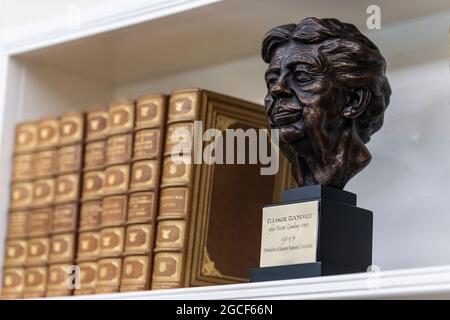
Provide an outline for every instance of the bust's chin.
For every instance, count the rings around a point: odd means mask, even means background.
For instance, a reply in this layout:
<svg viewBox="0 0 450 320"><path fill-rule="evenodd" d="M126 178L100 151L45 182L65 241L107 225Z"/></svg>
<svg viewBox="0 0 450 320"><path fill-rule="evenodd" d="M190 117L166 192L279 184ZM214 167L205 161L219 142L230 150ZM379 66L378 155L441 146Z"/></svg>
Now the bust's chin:
<svg viewBox="0 0 450 320"><path fill-rule="evenodd" d="M296 143L305 138L306 134L305 135L306 131L302 122L300 121L299 121L292 124L285 125L278 128L276 128L280 130L280 140L281 142L291 144Z"/></svg>

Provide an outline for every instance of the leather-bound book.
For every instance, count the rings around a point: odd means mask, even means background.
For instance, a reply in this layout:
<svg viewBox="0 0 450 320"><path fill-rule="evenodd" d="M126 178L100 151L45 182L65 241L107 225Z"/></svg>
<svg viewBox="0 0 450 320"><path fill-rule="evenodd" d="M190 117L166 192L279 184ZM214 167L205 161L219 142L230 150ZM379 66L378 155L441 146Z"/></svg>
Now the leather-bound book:
<svg viewBox="0 0 450 320"><path fill-rule="evenodd" d="M72 288L67 285L69 277L72 275L71 266L75 264L75 256L78 216L80 204L80 199L82 172L83 147L85 132L85 117L84 113L78 112L71 112L62 115L59 120L59 143L56 152L54 209L51 216L50 223L51 244L49 258L50 266L49 266L47 282L47 296L64 296L72 294Z"/></svg>
<svg viewBox="0 0 450 320"><path fill-rule="evenodd" d="M124 246L121 285L121 291L137 291L150 289L152 258L156 225L155 220L159 195L163 143L167 104L167 96L160 94L148 94L138 97L136 105L136 115L134 131L133 157L131 163L128 205L128 212L126 222L126 233Z"/></svg>
<svg viewBox="0 0 450 320"><path fill-rule="evenodd" d="M104 172L106 161L106 146L109 129L108 110L100 106L91 107L86 116L86 131L83 162L83 176L81 196L82 200L79 217L76 262L80 272L80 287L74 289L74 295L81 295L94 294L96 290L97 278L97 267L99 255L100 241L100 225L102 210L103 193L104 183Z"/></svg>
<svg viewBox="0 0 450 320"><path fill-rule="evenodd" d="M99 244L99 259L97 267L97 274L96 293L111 293L120 291L120 285L122 262L122 258L125 240L125 226L128 204L128 192L130 177L130 165L132 156L133 136L133 132L135 113L135 102L129 99L119 98L110 104L108 111L109 134L106 141L106 166L104 172L104 183L101 214L100 221Z"/></svg>
<svg viewBox="0 0 450 320"><path fill-rule="evenodd" d="M280 159L278 175L261 175L261 164L249 164L249 149L259 142L244 143L246 154L247 164L237 164L237 155L236 140L233 147L225 147L224 152L223 164L216 158L216 163L206 164L202 150L211 144L211 137L199 142L193 140L194 126L198 129L196 138L201 139L204 131L208 129L217 129L214 133L223 137L223 146L227 145L225 139L225 129L237 130L260 129L266 127L265 109L259 105L205 90L190 89L173 92L169 103L159 207L156 241L154 256L151 289L157 289L248 282L248 269L259 265L262 207L275 201L290 182L288 165L284 158ZM179 141L191 143L192 148L190 153L184 154L184 162L174 161L171 155L175 148L179 148ZM259 131L253 131L248 134L258 137ZM234 151L234 157L229 156L230 151ZM226 160L226 155L230 157L231 161Z"/></svg>
<svg viewBox="0 0 450 320"><path fill-rule="evenodd" d="M25 267L27 259L27 226L28 220L31 214L31 207L33 200L33 191L34 163L37 141L38 125L34 122L25 122L17 125L15 130L14 153L12 161L12 169L10 193L9 211L7 225L7 235L5 243L5 254L1 297L4 299L17 299L22 297L25 281Z"/></svg>
<svg viewBox="0 0 450 320"><path fill-rule="evenodd" d="M47 289L47 280L48 268L51 246L50 224L54 209L56 172L56 159L57 149L60 137L59 124L59 120L55 117L48 117L37 122L37 133L36 150L34 154L33 173L33 179L31 209L27 222L27 252L25 273L24 292L23 297L28 298L45 297Z"/></svg>
<svg viewBox="0 0 450 320"><path fill-rule="evenodd" d="M2 287L1 299L17 299L22 297L24 285L26 257L27 248L27 239L26 241L27 230L26 226L28 217L30 213L26 210L22 211L13 211L9 213L8 220L7 239L5 245L5 254Z"/></svg>

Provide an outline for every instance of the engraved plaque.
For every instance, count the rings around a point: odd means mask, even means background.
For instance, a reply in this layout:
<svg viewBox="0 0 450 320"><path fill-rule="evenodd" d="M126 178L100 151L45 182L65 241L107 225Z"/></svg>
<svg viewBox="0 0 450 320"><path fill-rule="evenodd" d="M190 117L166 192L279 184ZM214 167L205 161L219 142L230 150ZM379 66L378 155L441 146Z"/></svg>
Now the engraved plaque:
<svg viewBox="0 0 450 320"><path fill-rule="evenodd" d="M158 222L156 242L158 248L183 248L185 231L185 221L163 221Z"/></svg>
<svg viewBox="0 0 450 320"><path fill-rule="evenodd" d="M160 129L146 129L135 132L134 147L134 152L133 159L137 160L140 159L148 159L157 157L159 155L160 143Z"/></svg>
<svg viewBox="0 0 450 320"><path fill-rule="evenodd" d="M127 202L127 195L119 195L117 196L109 196L104 198L102 204L101 225L102 227L107 226L116 226L121 225L125 222L126 218Z"/></svg>
<svg viewBox="0 0 450 320"><path fill-rule="evenodd" d="M158 126L162 124L163 110L165 97L161 95L147 95L139 97L136 106L136 128L149 128Z"/></svg>
<svg viewBox="0 0 450 320"><path fill-rule="evenodd" d="M104 171L93 171L91 172L86 172L83 177L83 192L82 194L83 200L101 198L103 194L104 190Z"/></svg>
<svg viewBox="0 0 450 320"><path fill-rule="evenodd" d="M122 274L121 287L121 292L148 290L149 288L149 275L151 271L149 267L149 257L145 256L130 256L124 258Z"/></svg>
<svg viewBox="0 0 450 320"><path fill-rule="evenodd" d="M68 232L72 231L76 231L76 226L78 218L78 203L70 203L68 204L64 204L55 206L52 217L51 222L51 232L54 233Z"/></svg>
<svg viewBox="0 0 450 320"><path fill-rule="evenodd" d="M11 185L10 200L10 205L11 209L16 209L29 207L31 205L33 198L33 183L29 182L25 182L21 183L14 183Z"/></svg>
<svg viewBox="0 0 450 320"><path fill-rule="evenodd" d="M35 153L34 160L34 169L33 167L34 174L34 178L40 178L47 177L51 176L55 174L56 166L57 166L56 161L56 151L52 149L53 150L46 150Z"/></svg>
<svg viewBox="0 0 450 320"><path fill-rule="evenodd" d="M82 147L80 143L75 145L71 145L58 149L57 154L56 166L57 168L57 174L61 174L73 172L77 172L81 170Z"/></svg>
<svg viewBox="0 0 450 320"><path fill-rule="evenodd" d="M166 140L164 152L165 155L171 155L174 147L177 145L184 144L187 146L191 146L193 141L193 123L176 123L168 126L166 136Z"/></svg>
<svg viewBox="0 0 450 320"><path fill-rule="evenodd" d="M3 280L2 284L3 284L1 295L1 299L17 299L22 297L22 293L24 288L25 276L25 269L20 267L14 268L5 268L3 271Z"/></svg>
<svg viewBox="0 0 450 320"><path fill-rule="evenodd" d="M77 256L77 261L95 260L99 254L99 242L100 236L99 232L80 232L78 237Z"/></svg>
<svg viewBox="0 0 450 320"><path fill-rule="evenodd" d="M131 194L130 193L129 201L127 222L129 223L148 222L152 222L154 219L154 215L156 211L156 203L154 200L154 196L155 196L153 192L136 192Z"/></svg>
<svg viewBox="0 0 450 320"><path fill-rule="evenodd" d="M74 244L75 236L70 233L68 234L62 234L53 236L51 240L51 245L50 260L52 263L71 262L74 260Z"/></svg>
<svg viewBox="0 0 450 320"><path fill-rule="evenodd" d="M110 134L129 132L132 131L134 124L134 102L130 100L126 99L120 99L111 104L109 111L109 118Z"/></svg>
<svg viewBox="0 0 450 320"><path fill-rule="evenodd" d="M67 113L61 117L59 127L59 135L60 139L59 141L60 145L78 143L82 141L84 132L84 115L81 113Z"/></svg>
<svg viewBox="0 0 450 320"><path fill-rule="evenodd" d="M131 178L130 189L134 191L137 190L143 190L156 189L158 180L157 174L158 162L157 160L142 160L133 163L132 168Z"/></svg>
<svg viewBox="0 0 450 320"><path fill-rule="evenodd" d="M138 225L131 225L127 227L126 239L125 248L125 254L143 254L147 253L151 251L152 235L152 224L140 224Z"/></svg>
<svg viewBox="0 0 450 320"><path fill-rule="evenodd" d="M42 149L56 147L58 143L59 139L59 121L56 119L50 118L52 119L44 119L38 122L37 137L37 148Z"/></svg>
<svg viewBox="0 0 450 320"><path fill-rule="evenodd" d="M108 138L107 143L107 151L106 153L107 165L116 164L126 163L131 160L132 150L132 134L130 133L128 134L124 134L112 136Z"/></svg>
<svg viewBox="0 0 450 320"><path fill-rule="evenodd" d="M25 284L23 296L25 298L36 298L45 297L47 284L47 271L48 271L47 267L31 267L26 269L25 278Z"/></svg>
<svg viewBox="0 0 450 320"><path fill-rule="evenodd" d="M86 136L86 140L89 141L105 138L108 134L108 111L100 107L95 110L93 110L87 113L87 123Z"/></svg>
<svg viewBox="0 0 450 320"><path fill-rule="evenodd" d="M27 256L27 240L7 240L5 247L5 266L20 266L25 265Z"/></svg>
<svg viewBox="0 0 450 320"><path fill-rule="evenodd" d="M46 236L42 238L36 238L28 240L27 253L27 266L36 265L42 265L48 263L49 254L50 250L50 240Z"/></svg>
<svg viewBox="0 0 450 320"><path fill-rule="evenodd" d="M13 160L12 179L14 181L19 181L28 180L32 179L33 175L33 154L20 154L22 155L18 155L14 156Z"/></svg>
<svg viewBox="0 0 450 320"><path fill-rule="evenodd" d="M22 238L27 236L27 220L29 215L29 211L16 211L14 212L10 212L8 216L8 221L7 228L8 226L7 235L8 239Z"/></svg>
<svg viewBox="0 0 450 320"><path fill-rule="evenodd" d="M100 224L101 215L102 211L102 202L103 201L99 200L84 202L81 207L80 219L79 226L79 230L82 231L92 230L98 228Z"/></svg>
<svg viewBox="0 0 450 320"><path fill-rule="evenodd" d="M182 217L186 216L188 207L188 188L166 188L161 191L160 210L160 216L171 216Z"/></svg>
<svg viewBox="0 0 450 320"><path fill-rule="evenodd" d="M68 174L66 175L58 176L56 179L55 202L56 203L73 202L78 200L79 196L79 174Z"/></svg>
<svg viewBox="0 0 450 320"><path fill-rule="evenodd" d="M189 160L183 161L177 164L173 162L170 156L164 159L163 169L162 185L169 184L177 183L182 184L188 184L190 180L190 176L191 172L192 164L185 164L190 162Z"/></svg>
<svg viewBox="0 0 450 320"><path fill-rule="evenodd" d="M309 202L286 204L263 208L262 236L260 262L260 267L276 266L316 262L318 233L318 219L319 201L311 201Z"/></svg>
<svg viewBox="0 0 450 320"><path fill-rule="evenodd" d="M165 281L170 282L179 282L181 277L181 270L182 254L180 253L172 252L170 253L159 253L155 254L153 271L152 282L152 287L158 283L158 286L154 286L157 288L161 288L164 284Z"/></svg>
<svg viewBox="0 0 450 320"><path fill-rule="evenodd" d="M196 117L196 112L197 94L193 93L181 94L175 94L171 97L169 105L168 118L168 122L190 120L194 120Z"/></svg>
<svg viewBox="0 0 450 320"><path fill-rule="evenodd" d="M34 150L36 148L37 140L37 125L34 123L28 122L26 123L21 123L16 126L15 135L15 153L29 152Z"/></svg>
<svg viewBox="0 0 450 320"><path fill-rule="evenodd" d="M96 293L109 293L118 292L120 287L121 270L122 258L110 258L108 259L103 259L99 260L98 264Z"/></svg>
<svg viewBox="0 0 450 320"><path fill-rule="evenodd" d="M122 254L124 246L124 240L125 234L124 227L116 227L114 228L108 228L100 230L100 256L105 257L119 256Z"/></svg>
<svg viewBox="0 0 450 320"><path fill-rule="evenodd" d="M48 273L47 293L46 296L48 297L61 296L65 296L70 295L72 290L68 288L69 281L71 280L69 278L72 274L73 276L72 267L70 264L58 264L49 266Z"/></svg>
<svg viewBox="0 0 450 320"><path fill-rule="evenodd" d="M27 225L27 229L28 235L32 237L39 236L44 236L48 234L50 230L50 221L52 214L52 207L45 207L43 208L36 209L31 212L29 217Z"/></svg>
<svg viewBox="0 0 450 320"><path fill-rule="evenodd" d="M84 262L78 264L80 271L80 288L74 290L74 295L83 295L94 294L96 285L97 267L97 262Z"/></svg>
<svg viewBox="0 0 450 320"><path fill-rule="evenodd" d="M43 179L39 180L36 180L33 185L33 199L32 203L33 207L37 207L42 206L51 205L53 201L54 197L54 179Z"/></svg>
<svg viewBox="0 0 450 320"><path fill-rule="evenodd" d="M84 164L84 170L92 170L96 169L103 168L106 162L106 142L104 139L99 141L90 142L85 145Z"/></svg>
<svg viewBox="0 0 450 320"><path fill-rule="evenodd" d="M125 165L113 166L107 168L105 172L105 180L104 193L109 194L124 193L128 191L129 175L129 164Z"/></svg>

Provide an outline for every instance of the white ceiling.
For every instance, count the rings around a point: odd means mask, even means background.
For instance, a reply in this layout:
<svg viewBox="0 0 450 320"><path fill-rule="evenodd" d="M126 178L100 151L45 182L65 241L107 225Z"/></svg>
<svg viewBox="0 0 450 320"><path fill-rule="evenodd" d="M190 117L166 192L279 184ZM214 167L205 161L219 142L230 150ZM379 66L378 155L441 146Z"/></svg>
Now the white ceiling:
<svg viewBox="0 0 450 320"><path fill-rule="evenodd" d="M141 79L149 79L203 67L251 55L259 54L261 40L265 32L277 25L294 22L308 16L325 17L334 17L354 24L362 30L366 32L367 6L375 3L381 7L382 28L385 28L405 20L418 18L450 10L450 0L332 0L224 0L224 1L189 11L66 43L52 46L22 54L21 57L96 80L116 85Z"/></svg>

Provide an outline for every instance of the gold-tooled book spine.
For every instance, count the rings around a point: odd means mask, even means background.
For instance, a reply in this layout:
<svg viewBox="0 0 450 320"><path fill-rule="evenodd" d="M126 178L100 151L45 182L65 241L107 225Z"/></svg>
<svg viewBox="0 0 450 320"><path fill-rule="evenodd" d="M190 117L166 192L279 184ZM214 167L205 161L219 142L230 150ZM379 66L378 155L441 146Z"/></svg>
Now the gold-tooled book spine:
<svg viewBox="0 0 450 320"><path fill-rule="evenodd" d="M183 287L186 268L187 242L191 211L192 188L194 172L193 157L192 153L180 155L183 161L175 161L171 154L179 147L181 142L193 146L194 121L200 119L201 97L201 91L197 89L190 89L186 90L180 90L172 93L169 101L162 173L157 221L157 225L153 264L151 289L162 289Z"/></svg>
<svg viewBox="0 0 450 320"><path fill-rule="evenodd" d="M148 94L138 97L136 104L136 116L133 137L133 147L130 174L130 180L124 251L120 292L150 290L152 259L156 225L155 221L159 196L159 192L164 136L164 127L166 122L167 96L160 94Z"/></svg>
<svg viewBox="0 0 450 320"><path fill-rule="evenodd" d="M2 296L8 298L23 298L44 297L46 293L46 281L50 239L49 234L49 220L53 211L55 172L55 149L59 140L59 124L57 118L48 118L35 122L29 122L18 124L16 128L10 196L8 224L8 233L6 243L5 265Z"/></svg>
<svg viewBox="0 0 450 320"><path fill-rule="evenodd" d="M82 165L85 134L85 127L86 117L84 113L80 112L70 112L62 115L59 120L59 142L56 151L55 187L54 206L49 225L49 230L51 237L49 259L49 266L47 280L47 296L51 297L72 295L73 291L73 283L69 281L70 277L74 274L75 256L77 240L77 235L78 219L80 208L80 198L82 179Z"/></svg>
<svg viewBox="0 0 450 320"><path fill-rule="evenodd" d="M60 138L60 132L59 119L56 117L47 117L36 122L36 146L33 155L33 179L31 192L30 211L26 224L27 244L25 270L24 290L23 297L30 298L45 297L47 292L47 287L48 269L51 246L50 225L53 214L55 201L55 185L57 174L56 162L57 156L57 150Z"/></svg>
<svg viewBox="0 0 450 320"><path fill-rule="evenodd" d="M128 204L128 193L130 181L133 139L133 131L135 119L135 100L120 98L110 104L108 110L108 135L106 139L104 179L99 231L98 239L99 243L98 253L99 257L97 271L96 293L110 293L119 292L122 272L122 258L124 249L126 226L125 226Z"/></svg>
<svg viewBox="0 0 450 320"><path fill-rule="evenodd" d="M34 175L33 174L34 167L33 162L37 144L37 133L38 127L36 122L25 122L17 125L15 129L14 153L12 161L12 170L10 192L9 212L7 226L7 235L5 243L5 254L1 298L4 299L19 299L23 297L25 283L27 252L27 221L30 215L31 211L33 184Z"/></svg>
<svg viewBox="0 0 450 320"><path fill-rule="evenodd" d="M101 106L90 107L86 113L85 120L85 134L82 161L81 203L79 209L79 215L77 232L76 251L76 263L79 273L79 287L75 287L73 291L73 295L81 295L94 294L96 289L97 277L97 270L99 253L100 222L102 211L102 203L104 187L104 176L106 153L106 143L109 131L108 109Z"/></svg>

